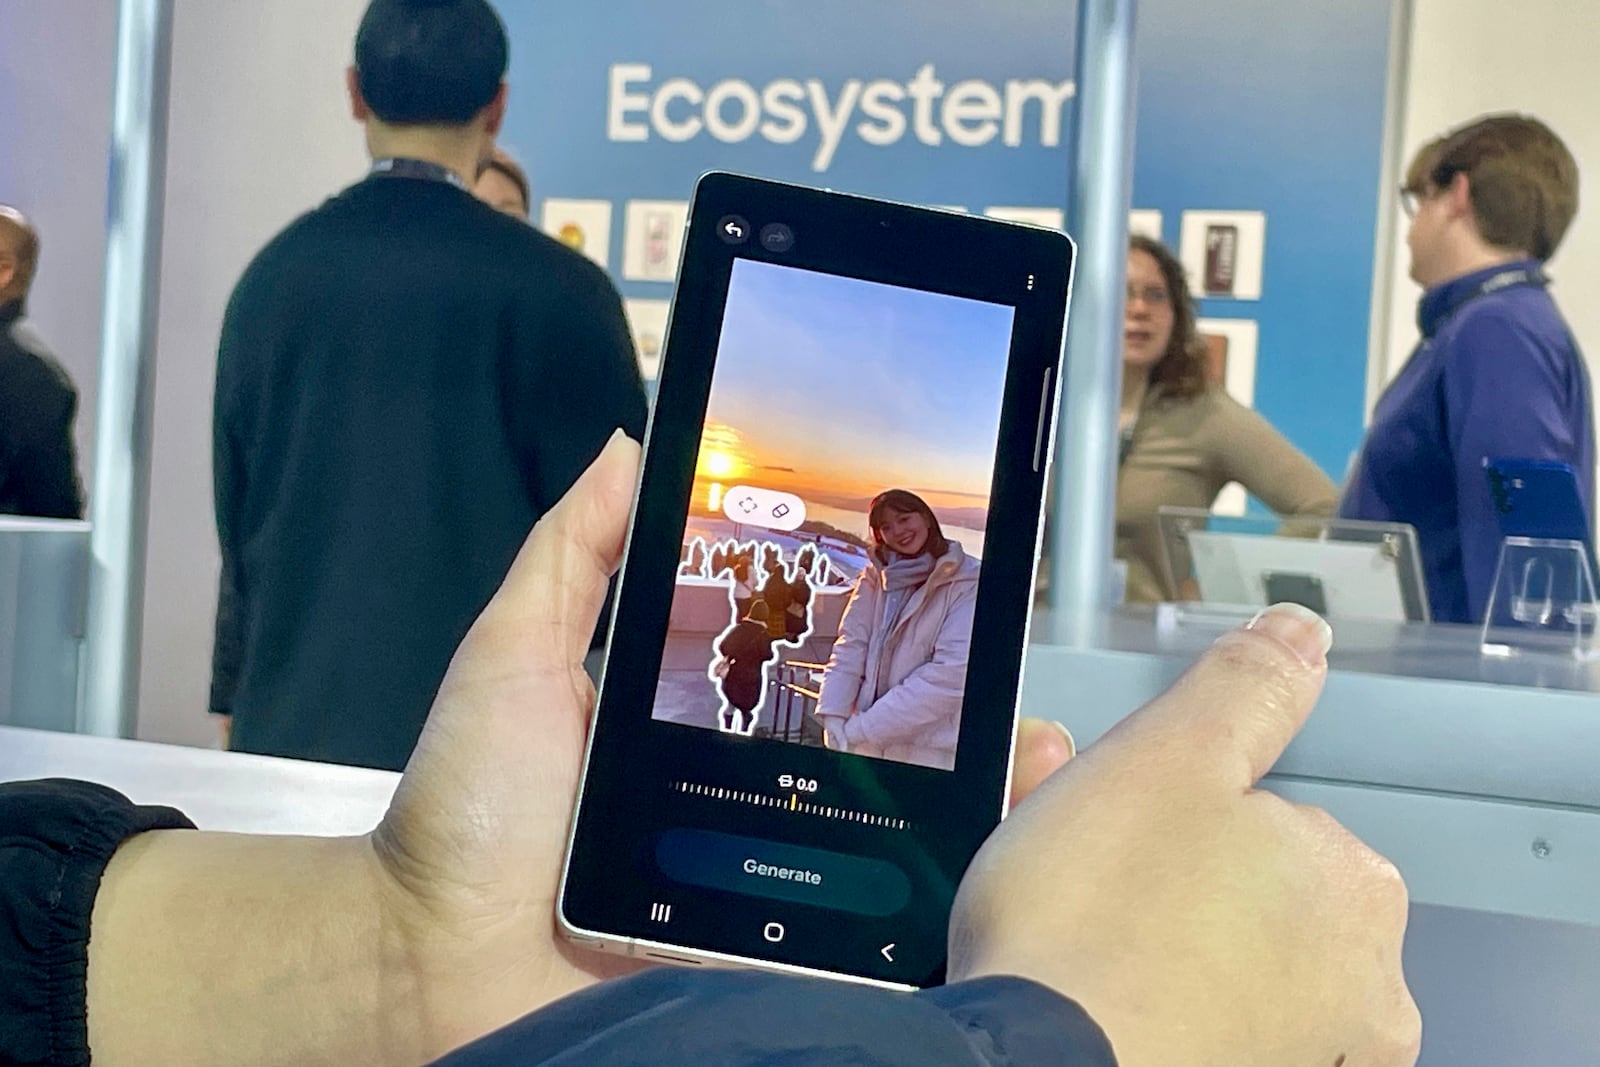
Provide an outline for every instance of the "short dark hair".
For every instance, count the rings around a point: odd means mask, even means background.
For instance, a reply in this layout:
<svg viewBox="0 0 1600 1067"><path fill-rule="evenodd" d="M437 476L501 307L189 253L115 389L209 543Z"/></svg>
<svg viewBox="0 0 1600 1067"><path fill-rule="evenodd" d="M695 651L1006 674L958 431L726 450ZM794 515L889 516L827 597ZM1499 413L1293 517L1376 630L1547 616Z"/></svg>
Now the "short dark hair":
<svg viewBox="0 0 1600 1067"><path fill-rule="evenodd" d="M487 0L371 0L356 35L354 63L360 92L376 118L394 125L466 125L493 100L504 79L508 65L509 47L504 25Z"/></svg>
<svg viewBox="0 0 1600 1067"><path fill-rule="evenodd" d="M1161 387L1166 394L1184 397L1195 397L1207 390L1207 348L1198 331L1198 314L1183 266L1175 255L1162 242L1136 233L1130 237L1130 251L1142 252L1154 258L1165 284L1173 314L1172 330L1165 352L1149 372L1149 384Z"/></svg>
<svg viewBox="0 0 1600 1067"><path fill-rule="evenodd" d="M874 546L874 555L880 564L888 564L888 548L883 539L880 530L891 514L921 514L930 528L924 550L936 559L941 558L949 551L950 543L943 533L938 519L930 507L919 495L903 489L888 489L874 498L869 507L869 525Z"/></svg>
<svg viewBox="0 0 1600 1067"><path fill-rule="evenodd" d="M1419 194L1448 188L1458 174L1467 173L1474 215L1483 241L1498 247L1525 251L1541 261L1548 259L1559 246L1577 210L1579 177L1576 161L1563 141L1539 119L1517 114L1497 114L1484 117L1457 128L1425 145L1414 157L1406 175L1406 188Z"/></svg>

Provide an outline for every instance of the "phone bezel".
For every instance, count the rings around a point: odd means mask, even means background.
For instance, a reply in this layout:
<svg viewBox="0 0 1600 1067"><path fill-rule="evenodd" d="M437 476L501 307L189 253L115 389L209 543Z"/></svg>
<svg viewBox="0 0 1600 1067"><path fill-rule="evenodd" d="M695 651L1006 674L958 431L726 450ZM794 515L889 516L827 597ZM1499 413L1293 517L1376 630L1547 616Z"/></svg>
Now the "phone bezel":
<svg viewBox="0 0 1600 1067"><path fill-rule="evenodd" d="M1014 318L991 497L989 545L983 565L956 768L946 771L791 746L785 759L801 767L844 758L887 793L925 804L938 793L962 824L951 843L926 842L921 854L943 872L960 853L962 869L1005 810L1031 601L1042 535L1044 501L1061 381L1061 346L1074 252L1070 239L1055 231L722 173L710 173L697 183L662 355L660 376L617 594L605 666L558 898L558 920L564 935L579 945L676 962L751 966L907 988L942 980L943 964L906 982L833 965L818 966L642 935L636 922L592 922L595 904L571 899L576 864L592 883L604 842L586 840L630 792L617 784L629 769L626 753L641 744L629 730L687 731L679 746L712 752L750 742L649 720L670 606L659 594L674 578L734 261L750 259L1010 305ZM714 229L728 214L746 218L752 239L769 222L786 222L796 234L792 248L768 253L754 240L730 245ZM971 715L975 699L1010 714ZM635 539L641 528L659 532L652 543Z"/></svg>

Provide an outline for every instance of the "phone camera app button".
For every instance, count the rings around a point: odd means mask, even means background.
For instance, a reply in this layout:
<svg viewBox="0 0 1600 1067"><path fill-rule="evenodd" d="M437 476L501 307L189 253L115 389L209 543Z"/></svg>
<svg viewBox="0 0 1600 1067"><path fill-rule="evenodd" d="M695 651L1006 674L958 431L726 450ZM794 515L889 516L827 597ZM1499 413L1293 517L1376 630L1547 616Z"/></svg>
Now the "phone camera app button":
<svg viewBox="0 0 1600 1067"><path fill-rule="evenodd" d="M760 245L769 252L781 253L786 252L793 247L795 239L792 229L786 225L779 223L773 223L762 228L760 235Z"/></svg>
<svg viewBox="0 0 1600 1067"><path fill-rule="evenodd" d="M779 943L783 941L786 932L784 927L781 923L771 922L765 925L763 932L763 936L766 941L770 943Z"/></svg>
<svg viewBox="0 0 1600 1067"><path fill-rule="evenodd" d="M750 232L750 225L743 217L736 215L729 215L722 218L717 225L717 231L720 238L727 244L736 245L744 243L748 239Z"/></svg>

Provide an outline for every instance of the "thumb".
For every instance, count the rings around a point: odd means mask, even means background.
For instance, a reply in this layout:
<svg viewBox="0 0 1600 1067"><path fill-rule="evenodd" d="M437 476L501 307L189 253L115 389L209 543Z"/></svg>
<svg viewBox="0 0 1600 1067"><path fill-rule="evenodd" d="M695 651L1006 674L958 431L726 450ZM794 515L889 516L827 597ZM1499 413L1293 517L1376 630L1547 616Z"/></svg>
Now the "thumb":
<svg viewBox="0 0 1600 1067"><path fill-rule="evenodd" d="M1010 805L1014 807L1021 803L1057 770L1074 757L1076 748L1072 735L1062 723L1026 718L1019 721L1014 750L1010 798Z"/></svg>
<svg viewBox="0 0 1600 1067"><path fill-rule="evenodd" d="M1322 618L1300 605L1282 604L1267 608L1246 626L1224 635L1168 691L1115 726L1094 749L1097 764L1110 760L1118 774L1138 774L1138 767L1159 766L1169 783L1181 788L1208 780L1230 789L1247 790L1267 774L1308 718L1325 682L1332 630Z"/></svg>
<svg viewBox="0 0 1600 1067"><path fill-rule="evenodd" d="M536 650L545 667L562 668L583 661L608 582L620 561L638 469L640 448L619 429L561 500L536 524L479 623L491 630L515 635L530 652Z"/></svg>

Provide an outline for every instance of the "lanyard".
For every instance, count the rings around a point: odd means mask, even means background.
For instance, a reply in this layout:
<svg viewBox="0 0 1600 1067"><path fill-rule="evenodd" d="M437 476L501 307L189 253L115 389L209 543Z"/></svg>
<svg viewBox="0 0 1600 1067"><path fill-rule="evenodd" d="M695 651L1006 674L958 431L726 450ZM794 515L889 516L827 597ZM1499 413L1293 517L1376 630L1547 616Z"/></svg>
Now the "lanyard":
<svg viewBox="0 0 1600 1067"><path fill-rule="evenodd" d="M369 172L369 176L380 177L409 178L447 183L467 192L467 184L457 173L437 163L411 158L397 157L375 160Z"/></svg>
<svg viewBox="0 0 1600 1067"><path fill-rule="evenodd" d="M1120 430L1117 462L1119 469L1124 465L1132 449L1137 427L1137 418L1136 420Z"/></svg>
<svg viewBox="0 0 1600 1067"><path fill-rule="evenodd" d="M1498 272L1485 279L1474 288L1462 294L1445 309L1438 319L1441 324L1470 302L1503 289L1520 285L1549 286L1549 277L1539 267L1520 267Z"/></svg>

